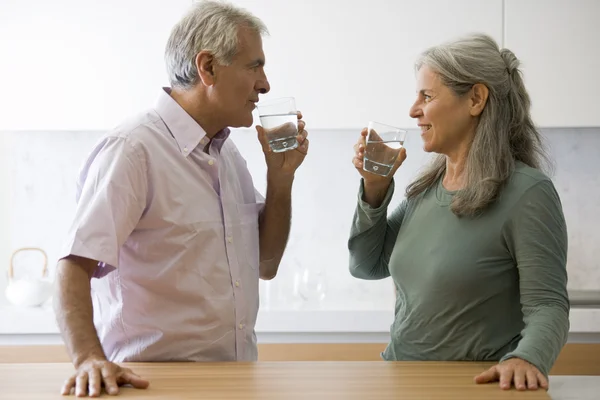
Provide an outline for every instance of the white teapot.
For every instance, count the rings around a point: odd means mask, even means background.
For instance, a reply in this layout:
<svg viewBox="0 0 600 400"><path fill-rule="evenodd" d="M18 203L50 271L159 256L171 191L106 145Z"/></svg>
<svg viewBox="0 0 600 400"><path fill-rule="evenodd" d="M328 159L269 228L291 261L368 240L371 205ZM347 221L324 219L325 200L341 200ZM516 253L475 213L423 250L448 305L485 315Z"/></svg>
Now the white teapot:
<svg viewBox="0 0 600 400"><path fill-rule="evenodd" d="M17 306L30 307L35 307L40 306L48 300L52 295L53 286L52 283L45 279L48 273L47 266L48 259L45 251L39 248L28 247L18 249L12 254L8 271L8 283L5 292L6 297L10 303ZM14 260L16 255L24 251L37 251L42 253L44 262L40 278L29 278L15 279L14 275Z"/></svg>

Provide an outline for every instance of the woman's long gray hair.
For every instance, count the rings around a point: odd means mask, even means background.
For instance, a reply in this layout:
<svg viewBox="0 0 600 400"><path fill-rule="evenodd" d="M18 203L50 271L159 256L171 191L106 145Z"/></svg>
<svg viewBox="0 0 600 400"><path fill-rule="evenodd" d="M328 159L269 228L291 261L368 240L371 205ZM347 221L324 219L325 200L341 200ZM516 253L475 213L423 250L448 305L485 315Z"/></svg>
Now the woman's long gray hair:
<svg viewBox="0 0 600 400"><path fill-rule="evenodd" d="M464 96L477 83L484 84L489 90L487 103L482 113L467 158L466 167L466 186L457 192L452 201L451 209L456 216L477 216L498 197L500 191L515 169L515 162L520 161L531 167L542 169L550 164L543 145L542 137L533 124L530 114L530 98L525 88L519 67L520 63L511 50L500 49L494 39L485 34L474 34L427 50L421 55L416 64L416 70L426 65L439 75L443 83L458 96ZM446 170L446 156L440 155L435 157L431 165L413 182L406 189L407 198L413 198L432 187L443 177Z"/></svg>

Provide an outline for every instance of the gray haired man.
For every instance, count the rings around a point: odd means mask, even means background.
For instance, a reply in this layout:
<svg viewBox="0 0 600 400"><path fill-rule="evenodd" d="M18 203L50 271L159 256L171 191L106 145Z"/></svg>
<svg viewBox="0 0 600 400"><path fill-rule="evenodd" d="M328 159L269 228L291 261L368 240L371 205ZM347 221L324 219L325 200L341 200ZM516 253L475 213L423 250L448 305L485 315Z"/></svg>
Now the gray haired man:
<svg viewBox="0 0 600 400"><path fill-rule="evenodd" d="M303 120L299 120L298 148L280 154L270 151L264 130L257 128L267 167L266 200L256 191L245 161L229 138L229 127L251 127L253 110L260 95L271 89L264 71L265 58L262 47L262 35L268 31L261 21L246 11L224 3L207 1L196 3L171 32L165 55L171 87L160 90L156 106L109 132L92 151L79 178L77 210L58 265L55 309L59 326L77 372L65 382L62 393L97 396L103 384L110 395L118 393L118 385L127 384L144 389L149 383L116 362L169 361L252 361L258 359L254 328L257 316L259 278L271 279L275 276L289 236L291 209L291 191L296 169L301 165L309 149Z"/></svg>

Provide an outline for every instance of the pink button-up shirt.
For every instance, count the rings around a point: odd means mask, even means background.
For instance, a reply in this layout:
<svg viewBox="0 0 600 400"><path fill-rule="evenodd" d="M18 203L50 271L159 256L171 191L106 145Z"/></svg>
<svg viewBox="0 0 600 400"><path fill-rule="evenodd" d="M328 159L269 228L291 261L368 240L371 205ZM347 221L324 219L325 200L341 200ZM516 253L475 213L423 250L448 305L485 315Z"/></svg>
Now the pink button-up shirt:
<svg viewBox="0 0 600 400"><path fill-rule="evenodd" d="M79 176L76 213L62 255L75 255L100 261L91 284L95 325L106 356L112 361L222 361L235 360L252 361L258 359L254 329L258 310L259 256L259 213L265 200L255 189L244 159L228 136L229 130L220 131L213 139L207 154L203 149L209 141L204 131L169 95L169 89L163 89L154 108L125 123L105 136L93 149Z"/></svg>

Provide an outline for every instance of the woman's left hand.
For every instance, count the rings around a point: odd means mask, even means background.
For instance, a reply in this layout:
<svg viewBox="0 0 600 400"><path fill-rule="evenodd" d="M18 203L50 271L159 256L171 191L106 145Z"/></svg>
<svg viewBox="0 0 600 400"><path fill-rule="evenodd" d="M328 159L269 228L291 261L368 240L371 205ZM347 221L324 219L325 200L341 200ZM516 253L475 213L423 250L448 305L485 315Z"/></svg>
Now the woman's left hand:
<svg viewBox="0 0 600 400"><path fill-rule="evenodd" d="M511 358L500 363L492 367L486 371L475 377L475 382L479 384L499 381L501 389L505 390L510 389L513 382L516 390L535 390L539 387L548 390L548 380L534 365L522 359L516 358Z"/></svg>

